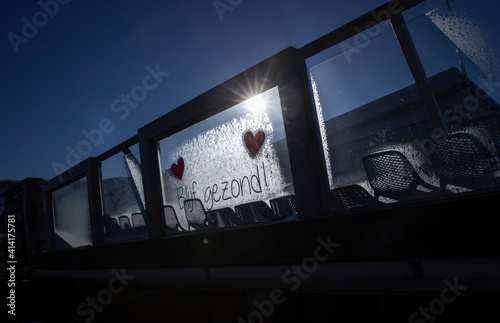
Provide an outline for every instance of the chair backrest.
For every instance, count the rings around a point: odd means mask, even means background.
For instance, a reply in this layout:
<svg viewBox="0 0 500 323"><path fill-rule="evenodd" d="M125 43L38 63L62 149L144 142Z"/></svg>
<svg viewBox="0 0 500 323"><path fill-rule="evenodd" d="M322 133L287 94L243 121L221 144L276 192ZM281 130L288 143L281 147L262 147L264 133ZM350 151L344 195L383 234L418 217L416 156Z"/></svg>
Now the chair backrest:
<svg viewBox="0 0 500 323"><path fill-rule="evenodd" d="M118 222L121 229L123 230L127 230L131 228L131 226L130 221L128 216L122 215L123 216L119 216Z"/></svg>
<svg viewBox="0 0 500 323"><path fill-rule="evenodd" d="M493 115L487 115L489 116L484 116L463 122L461 129L467 130L468 129L472 130L475 133L479 133L480 136L487 136L490 138L483 138L494 146L495 150L494 154L497 158L500 154L500 117Z"/></svg>
<svg viewBox="0 0 500 323"><path fill-rule="evenodd" d="M188 220L189 225L197 230L203 229L208 227L208 222L203 204L202 204L201 200L197 199L188 199L184 201L184 208L186 216L187 222Z"/></svg>
<svg viewBox="0 0 500 323"><path fill-rule="evenodd" d="M177 231L181 228L174 208L170 205L165 205L164 208L164 218L165 224L167 231Z"/></svg>
<svg viewBox="0 0 500 323"><path fill-rule="evenodd" d="M443 184L451 184L468 188L477 188L479 184L478 181L483 180L488 181L492 174L492 171L489 159L493 157L492 155L477 138L468 133L455 133L450 135L444 140L438 143L430 157L433 167Z"/></svg>
<svg viewBox="0 0 500 323"><path fill-rule="evenodd" d="M119 227L117 219L106 215L104 218L104 225L105 233L108 234L113 234L118 232L120 228Z"/></svg>
<svg viewBox="0 0 500 323"><path fill-rule="evenodd" d="M134 212L136 213L132 213L132 226L133 228L140 227L145 227L146 223L145 224L145 219L143 214L139 212Z"/></svg>
<svg viewBox="0 0 500 323"><path fill-rule="evenodd" d="M296 200L295 195L289 195L269 200L273 212L278 218L282 219L292 215L298 214L298 209Z"/></svg>
<svg viewBox="0 0 500 323"><path fill-rule="evenodd" d="M358 185L349 185L331 190L330 196L332 200L332 203L335 208L342 209L346 210L359 207L366 207L374 205L377 201L371 194L362 187Z"/></svg>
<svg viewBox="0 0 500 323"><path fill-rule="evenodd" d="M246 224L266 222L275 219L276 217L270 207L263 201L258 201L235 206L236 213L242 224Z"/></svg>
<svg viewBox="0 0 500 323"><path fill-rule="evenodd" d="M385 151L372 154L363 157L362 160L368 179L375 192L376 198L381 195L398 200L411 197L418 185L425 183L417 174L414 168L407 159L400 151Z"/></svg>
<svg viewBox="0 0 500 323"><path fill-rule="evenodd" d="M208 219L209 225L221 228L226 227L237 226L240 222L235 212L231 208L227 207L224 208L208 211L206 213Z"/></svg>

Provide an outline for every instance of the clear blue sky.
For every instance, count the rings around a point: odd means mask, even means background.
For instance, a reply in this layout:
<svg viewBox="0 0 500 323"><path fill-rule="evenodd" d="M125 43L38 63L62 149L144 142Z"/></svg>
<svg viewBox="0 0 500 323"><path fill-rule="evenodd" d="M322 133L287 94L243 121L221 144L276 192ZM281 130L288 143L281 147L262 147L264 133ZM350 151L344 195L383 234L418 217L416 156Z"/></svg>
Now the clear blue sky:
<svg viewBox="0 0 500 323"><path fill-rule="evenodd" d="M104 135L101 142L93 147L89 156L96 156L136 134L137 129L233 76L289 46L300 47L385 2L381 0L352 1L244 0L231 11L226 11L221 20L210 0L198 1L140 1L136 0L108 1L73 0L66 4L60 4L57 13L54 5L47 5L53 16L41 14L42 8L37 1L18 0L0 2L0 123L0 145L2 154L0 160L0 179L22 179L26 177L41 177L49 179L55 176L52 165L54 161L64 164L68 146L75 150L79 142L86 139L81 131L97 128L102 119L110 119L115 130ZM147 97L125 117L124 111L116 113L111 110L112 102L142 83L148 65L154 70L158 64L162 73L170 73L156 88L147 92ZM37 28L37 32L25 24L26 20ZM49 4L52 0L40 1Z"/></svg>
<svg viewBox="0 0 500 323"><path fill-rule="evenodd" d="M49 179L55 176L54 165L67 166L68 149L76 151L82 141L87 139L84 133L100 127L109 131L101 137L94 137L95 145L79 147L88 151L84 157L99 155L136 134L139 128L226 80L289 46L300 47L386 2L382 0L341 1L337 0L220 0L219 3L236 3L220 16L213 5L213 0L193 1L128 0L116 1L49 0L33 1L20 0L0 2L0 152L0 179L22 179L26 177L41 177ZM451 5L466 12L480 5L482 14L471 22L497 21L498 1L484 0L478 4L470 0L459 0ZM473 54L485 44L469 42L457 45ZM491 50L500 48L497 34L487 22L486 32L497 40ZM430 0L419 7L430 9L446 0ZM425 38L415 38L418 47L427 47ZM126 95L133 95L128 108L123 101ZM496 80L500 74L496 63L493 72ZM460 37L459 41L466 39L473 40L478 37ZM481 51L476 58L479 62L486 62L480 58ZM498 57L495 51L490 57Z"/></svg>

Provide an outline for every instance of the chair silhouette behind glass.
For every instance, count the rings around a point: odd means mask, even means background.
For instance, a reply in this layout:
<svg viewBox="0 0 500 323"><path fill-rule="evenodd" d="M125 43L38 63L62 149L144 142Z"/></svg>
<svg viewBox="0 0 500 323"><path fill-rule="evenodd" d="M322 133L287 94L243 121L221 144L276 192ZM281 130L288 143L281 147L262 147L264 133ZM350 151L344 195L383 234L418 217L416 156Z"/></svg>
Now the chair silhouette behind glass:
<svg viewBox="0 0 500 323"><path fill-rule="evenodd" d="M138 212L134 212L136 213L132 213L132 226L133 228L140 227L145 227L145 219L143 214Z"/></svg>
<svg viewBox="0 0 500 323"><path fill-rule="evenodd" d="M114 234L120 231L120 227L116 218L113 218L109 216L105 216L104 219L104 223L105 233L106 235L110 234Z"/></svg>
<svg viewBox="0 0 500 323"><path fill-rule="evenodd" d="M439 189L425 182L417 173L406 157L401 152L392 150L371 154L363 157L362 161L370 184L374 190L375 196L377 200L382 196L397 200L404 200L426 196L430 193L416 188L421 186L429 190L435 191Z"/></svg>
<svg viewBox="0 0 500 323"><path fill-rule="evenodd" d="M495 115L488 115L465 121L463 123L459 129L465 131L469 130L482 136L487 145L492 145L494 149L493 154L492 165L496 170L500 170L500 118Z"/></svg>
<svg viewBox="0 0 500 323"><path fill-rule="evenodd" d="M266 222L276 219L276 216L269 206L263 201L258 201L235 206L236 213L243 224L248 224Z"/></svg>
<svg viewBox="0 0 500 323"><path fill-rule="evenodd" d="M233 227L241 224L241 222L234 211L231 208L228 207L219 209L207 211L206 213L210 226L213 226L221 228L226 227Z"/></svg>
<svg viewBox="0 0 500 323"><path fill-rule="evenodd" d="M330 192L330 198L334 207L338 209L348 210L349 209L361 207L366 207L373 206L379 202L367 191L359 185L350 185L333 189Z"/></svg>
<svg viewBox="0 0 500 323"><path fill-rule="evenodd" d="M170 205L165 205L164 208L164 216L166 232L169 233L182 231L186 231L185 229L181 227L176 213L174 208Z"/></svg>
<svg viewBox="0 0 500 323"><path fill-rule="evenodd" d="M298 209L296 200L294 195L283 196L278 198L272 199L270 201L271 208L274 214L280 219L286 218L286 217L298 214Z"/></svg>
<svg viewBox="0 0 500 323"><path fill-rule="evenodd" d="M471 189L480 188L494 184L492 161L493 156L476 137L468 133L455 133L448 136L445 140L438 142L430 158L436 173L439 177L441 182L441 186L444 187L448 184Z"/></svg>
<svg viewBox="0 0 500 323"><path fill-rule="evenodd" d="M209 226L209 222L205 212L205 210L201 200L197 199L188 199L184 201L184 208L186 216L189 226L197 230L207 229Z"/></svg>
<svg viewBox="0 0 500 323"><path fill-rule="evenodd" d="M123 230L127 230L131 228L130 220L129 220L128 216L122 215L123 216L119 216L118 222L121 229Z"/></svg>

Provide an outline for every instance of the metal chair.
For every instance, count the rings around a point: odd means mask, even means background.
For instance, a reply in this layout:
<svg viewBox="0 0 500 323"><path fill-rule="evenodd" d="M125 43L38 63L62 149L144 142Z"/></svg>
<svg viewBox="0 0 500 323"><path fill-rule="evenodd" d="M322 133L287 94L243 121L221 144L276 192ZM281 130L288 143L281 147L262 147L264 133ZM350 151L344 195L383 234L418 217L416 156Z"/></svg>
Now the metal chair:
<svg viewBox="0 0 500 323"><path fill-rule="evenodd" d="M103 221L104 223L104 227L105 233L106 235L115 234L120 230L117 219L107 216L105 216Z"/></svg>
<svg viewBox="0 0 500 323"><path fill-rule="evenodd" d="M208 219L210 225L221 228L226 227L233 227L241 224L241 222L234 211L230 207L223 208L209 211L205 212Z"/></svg>
<svg viewBox="0 0 500 323"><path fill-rule="evenodd" d="M174 208L170 205L165 205L164 208L164 217L166 232L169 233L173 232L186 231L185 229L181 227L177 216Z"/></svg>
<svg viewBox="0 0 500 323"><path fill-rule="evenodd" d="M336 188L330 191L330 199L334 207L338 209L346 210L354 208L362 207L366 207L373 206L379 202L367 191L359 185L350 185L347 186Z"/></svg>
<svg viewBox="0 0 500 323"><path fill-rule="evenodd" d="M237 205L235 208L236 213L242 224L249 224L267 222L275 219L276 216L271 209L265 202L261 201L255 201L257 202L245 203L247 204Z"/></svg>
<svg viewBox="0 0 500 323"><path fill-rule="evenodd" d="M200 199L188 199L184 201L184 208L186 216L189 226L197 230L207 229L209 226L209 222L206 215L204 207Z"/></svg>
<svg viewBox="0 0 500 323"><path fill-rule="evenodd" d="M292 215L298 214L298 209L296 200L294 195L289 195L287 196L283 196L278 198L272 199L270 201L271 208L273 212L277 217L277 218L282 219Z"/></svg>
<svg viewBox="0 0 500 323"><path fill-rule="evenodd" d="M433 167L441 182L441 186L444 187L449 184L461 187L472 189L481 188L495 184L493 176L494 170L491 163L492 155L477 138L468 133L455 133L450 135L444 140L438 143L430 157Z"/></svg>
<svg viewBox="0 0 500 323"><path fill-rule="evenodd" d="M487 115L489 116L484 116L464 121L458 130L468 129L476 129L482 132L484 132L490 136L496 148L499 149L500 147L500 118L495 115Z"/></svg>
<svg viewBox="0 0 500 323"><path fill-rule="evenodd" d="M494 148L492 161L492 165L496 170L500 170L500 118L495 115L489 115L465 121L459 129L462 130L467 131L467 129L479 134L488 145L492 145Z"/></svg>
<svg viewBox="0 0 500 323"><path fill-rule="evenodd" d="M432 191L436 191L440 188L432 186L423 180L421 178L407 159L401 152L392 150L371 154L363 157L362 161L369 181L374 190L375 195L375 199L379 200L380 195L386 197L400 201L410 199L428 196L430 192L425 192L416 188L420 186Z"/></svg>
<svg viewBox="0 0 500 323"><path fill-rule="evenodd" d="M118 222L121 229L123 230L127 230L131 228L131 226L130 221L128 216L122 215L123 216L119 216Z"/></svg>
<svg viewBox="0 0 500 323"><path fill-rule="evenodd" d="M132 213L132 226L133 228L140 227L144 227L146 226L145 219L143 214L139 212L134 212L136 213Z"/></svg>

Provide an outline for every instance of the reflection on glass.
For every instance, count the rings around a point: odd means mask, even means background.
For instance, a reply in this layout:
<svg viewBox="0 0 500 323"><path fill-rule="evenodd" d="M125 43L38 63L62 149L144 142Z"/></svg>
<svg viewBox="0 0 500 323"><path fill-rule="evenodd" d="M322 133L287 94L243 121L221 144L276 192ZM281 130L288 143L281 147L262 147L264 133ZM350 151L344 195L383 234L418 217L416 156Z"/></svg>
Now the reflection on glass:
<svg viewBox="0 0 500 323"><path fill-rule="evenodd" d="M86 178L83 178L56 191L52 194L54 210L54 227L56 235L55 239L56 249L62 249L73 248L92 245L90 222L89 204Z"/></svg>
<svg viewBox="0 0 500 323"><path fill-rule="evenodd" d="M164 205L172 207L181 226L180 230L190 228L185 210L185 202L192 199L191 204L196 203L203 216L207 216L207 227L217 222L238 224L238 212L234 207L241 204L259 201L265 201L282 196L295 194L292 180L278 88L276 87L160 141L159 146L163 179L163 191ZM219 217L228 217L225 222ZM228 219L233 218L233 223ZM224 212L218 211L224 208Z"/></svg>
<svg viewBox="0 0 500 323"><path fill-rule="evenodd" d="M103 223L104 225L104 238L105 242L109 242L134 239L147 238L147 229L145 219L145 214L143 186L141 168L139 157L138 145L134 145L129 151L125 151L123 156L117 155L109 159L102 162L101 175L102 173L102 187L104 215Z"/></svg>

